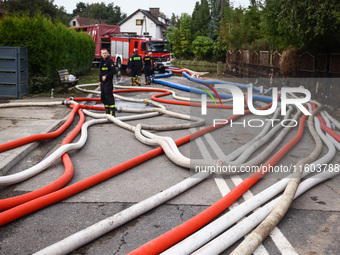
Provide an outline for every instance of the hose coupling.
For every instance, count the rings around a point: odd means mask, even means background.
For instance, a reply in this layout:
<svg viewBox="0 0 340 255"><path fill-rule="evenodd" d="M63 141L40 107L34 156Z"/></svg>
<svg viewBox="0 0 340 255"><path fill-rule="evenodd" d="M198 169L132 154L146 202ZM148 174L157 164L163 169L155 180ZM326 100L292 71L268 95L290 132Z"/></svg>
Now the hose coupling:
<svg viewBox="0 0 340 255"><path fill-rule="evenodd" d="M148 100L150 99L146 98L144 101L145 105L149 105Z"/></svg>
<svg viewBox="0 0 340 255"><path fill-rule="evenodd" d="M219 159L217 160L213 160L216 162L214 162L216 166L223 166L224 165L224 161Z"/></svg>

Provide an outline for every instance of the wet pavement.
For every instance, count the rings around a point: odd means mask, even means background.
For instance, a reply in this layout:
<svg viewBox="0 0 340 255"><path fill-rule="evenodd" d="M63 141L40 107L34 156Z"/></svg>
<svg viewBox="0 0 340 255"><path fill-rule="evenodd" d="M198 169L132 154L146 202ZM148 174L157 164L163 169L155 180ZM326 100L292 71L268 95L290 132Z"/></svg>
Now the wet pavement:
<svg viewBox="0 0 340 255"><path fill-rule="evenodd" d="M190 171L171 162L166 155L162 154L78 194L0 227L0 254L31 254L95 223L119 212L145 199L166 189L190 176ZM340 254L338 239L340 231L340 183L339 178L333 178L311 189L295 200L278 227L254 254ZM240 182L241 178L220 177L212 176L189 190L73 252L71 254L126 254L196 215L217 201ZM88 131L88 140L81 149L68 152L74 166L74 175L68 186L120 164L157 147L139 143L132 132L121 128L112 123L92 125ZM67 106L61 105L50 107L36 107L32 106L0 109L0 144L29 135L53 131L61 125L71 110ZM62 141L77 123L79 119L77 115L72 125L59 137L48 141L38 142L0 153L1 174L13 174L36 164L60 147ZM64 167L60 159L38 175L19 184L0 188L1 199L35 190L54 181L64 172ZM213 132L212 137L226 156L258 134L262 128L238 128L224 128ZM314 142L307 128L301 140L278 164L285 165L293 164L310 153L314 147ZM179 147L180 152L187 157L199 149L209 152L212 158L218 157L215 144L211 144L211 136L207 135ZM166 124L176 124L186 122L164 115L147 119L128 121L132 126L141 123L157 125ZM255 185L236 202L240 203L274 183L279 179L274 175L262 180ZM173 130L169 131L154 132L159 135L171 137L175 140L190 134L190 130ZM192 113L190 107L165 104L168 110L186 114ZM43 102L62 101L62 98L30 98L16 101L25 102L39 101ZM134 92L121 95L150 99L154 92ZM181 76L163 79L180 84L195 85ZM138 107L137 103L129 104L121 100L116 101L117 106L126 107ZM284 146L296 133L295 127L279 146ZM331 163L336 164L340 162L340 155L338 151ZM172 89L180 96L188 96L188 92ZM231 117L232 110L224 110L224 117ZM236 243L222 254L228 254L236 247ZM165 86L154 84L150 87L168 89ZM125 79L119 85L129 85L129 79ZM132 113L117 113L117 116L126 116ZM75 143L80 138L79 134L74 140ZM249 120L251 116L245 116L244 120ZM324 147L322 154L328 152ZM86 121L93 119L86 116Z"/></svg>

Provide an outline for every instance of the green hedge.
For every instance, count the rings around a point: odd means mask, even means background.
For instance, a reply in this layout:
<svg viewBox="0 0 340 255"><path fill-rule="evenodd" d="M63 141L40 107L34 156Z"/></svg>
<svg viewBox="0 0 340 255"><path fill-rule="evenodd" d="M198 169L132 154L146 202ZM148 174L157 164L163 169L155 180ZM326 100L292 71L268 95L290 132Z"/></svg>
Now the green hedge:
<svg viewBox="0 0 340 255"><path fill-rule="evenodd" d="M38 93L56 86L58 81L57 76L56 69L68 69L71 74L78 75L82 74L88 71L91 67L94 56L95 49L95 45L91 36L83 32L78 32L72 29L69 29L61 23L53 23L50 19L39 14L34 17L22 16L6 16L0 23L0 46L23 47L28 47L29 65L29 93Z"/></svg>
<svg viewBox="0 0 340 255"><path fill-rule="evenodd" d="M189 60L185 60L173 59L171 62L171 63L173 66L182 67L189 66L206 67L217 67L217 63L216 62L206 61Z"/></svg>

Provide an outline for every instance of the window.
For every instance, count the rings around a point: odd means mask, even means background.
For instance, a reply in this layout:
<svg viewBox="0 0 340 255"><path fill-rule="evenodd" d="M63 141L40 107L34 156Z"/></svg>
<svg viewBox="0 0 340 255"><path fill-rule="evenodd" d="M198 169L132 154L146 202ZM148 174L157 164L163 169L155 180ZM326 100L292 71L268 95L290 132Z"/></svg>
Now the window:
<svg viewBox="0 0 340 255"><path fill-rule="evenodd" d="M148 47L148 51L155 52L168 52L170 51L170 47L169 42L165 41L148 41L147 43Z"/></svg>
<svg viewBox="0 0 340 255"><path fill-rule="evenodd" d="M138 41L136 41L134 45L134 48L138 49Z"/></svg>
<svg viewBox="0 0 340 255"><path fill-rule="evenodd" d="M143 24L143 20L141 19L136 19L136 25L142 26Z"/></svg>
<svg viewBox="0 0 340 255"><path fill-rule="evenodd" d="M142 51L146 51L146 42L142 42L141 45L141 49Z"/></svg>
<svg viewBox="0 0 340 255"><path fill-rule="evenodd" d="M76 21L73 21L73 25L75 28L76 24Z"/></svg>

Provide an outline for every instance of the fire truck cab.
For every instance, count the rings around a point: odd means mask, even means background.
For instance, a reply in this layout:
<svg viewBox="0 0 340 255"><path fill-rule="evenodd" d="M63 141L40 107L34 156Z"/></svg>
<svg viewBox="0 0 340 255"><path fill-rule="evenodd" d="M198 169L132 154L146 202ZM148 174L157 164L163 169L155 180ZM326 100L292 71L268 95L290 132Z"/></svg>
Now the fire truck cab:
<svg viewBox="0 0 340 255"><path fill-rule="evenodd" d="M118 67L120 69L125 69L127 66L129 57L133 55L133 50L138 48L139 55L143 57L148 53L146 52L152 52L153 56L157 62L157 70L164 72L165 68L170 67L170 46L169 42L163 39L155 39L143 37L135 37L120 35L115 35L110 38L111 44L111 57Z"/></svg>

